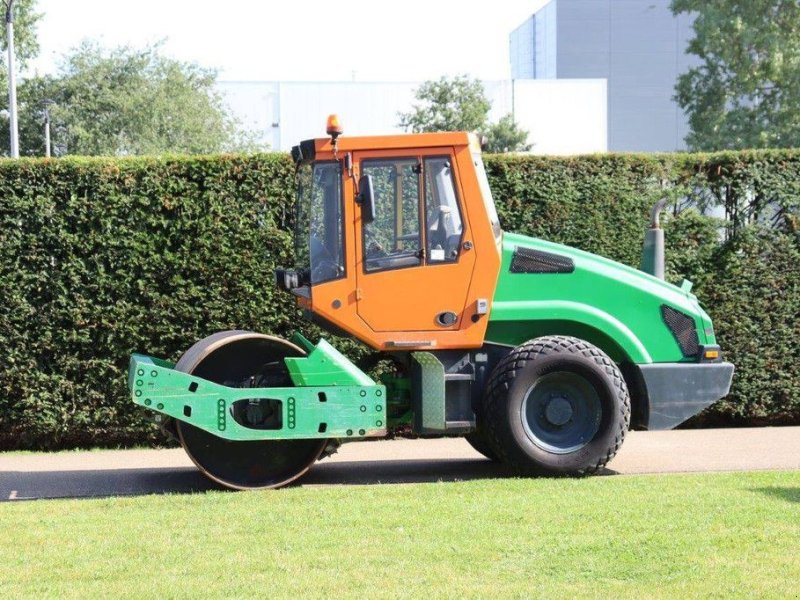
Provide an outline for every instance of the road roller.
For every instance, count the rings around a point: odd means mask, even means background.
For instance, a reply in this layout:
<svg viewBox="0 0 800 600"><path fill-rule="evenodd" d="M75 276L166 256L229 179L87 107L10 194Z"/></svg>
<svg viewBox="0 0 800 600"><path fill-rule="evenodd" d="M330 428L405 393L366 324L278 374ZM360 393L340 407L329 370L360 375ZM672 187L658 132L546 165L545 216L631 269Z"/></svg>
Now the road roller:
<svg viewBox="0 0 800 600"><path fill-rule="evenodd" d="M729 393L734 366L724 360L710 319L685 280L677 286L664 281L664 242L656 205L646 236L639 270L566 245L502 231L482 159L479 138L464 131L365 137L345 137L336 116L329 117L326 136L304 141L291 150L296 174L295 265L275 271L276 286L291 295L306 318L334 336L357 339L379 353L381 376L366 374L324 338L312 342L298 332L289 340L250 330L220 331L196 343L175 363L141 354L131 356L128 383L133 402L150 411L175 436L200 470L220 485L236 489L278 488L297 480L318 460L336 451L342 443L402 436L421 438L459 435L483 455L521 476L582 476L598 472L614 457L630 429L670 429Z"/></svg>

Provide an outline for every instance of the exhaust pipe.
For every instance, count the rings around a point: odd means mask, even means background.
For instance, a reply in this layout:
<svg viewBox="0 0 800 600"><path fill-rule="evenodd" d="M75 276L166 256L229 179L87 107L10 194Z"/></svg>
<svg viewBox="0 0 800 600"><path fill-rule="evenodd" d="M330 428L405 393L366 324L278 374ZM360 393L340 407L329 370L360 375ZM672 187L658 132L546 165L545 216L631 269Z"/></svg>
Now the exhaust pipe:
<svg viewBox="0 0 800 600"><path fill-rule="evenodd" d="M645 272L664 280L664 259L665 255L664 244L664 232L660 227L659 218L661 212L668 202L668 198L662 198L653 207L651 211L651 221L649 227L645 233L642 257L640 269Z"/></svg>

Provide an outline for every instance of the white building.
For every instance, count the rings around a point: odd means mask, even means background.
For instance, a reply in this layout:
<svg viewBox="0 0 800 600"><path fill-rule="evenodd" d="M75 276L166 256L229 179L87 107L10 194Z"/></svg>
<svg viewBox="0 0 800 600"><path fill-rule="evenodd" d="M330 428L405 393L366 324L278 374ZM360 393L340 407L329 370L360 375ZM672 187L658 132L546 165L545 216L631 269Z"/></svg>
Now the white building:
<svg viewBox="0 0 800 600"><path fill-rule="evenodd" d="M398 113L409 111L414 103L414 92L421 82L236 82L218 82L218 88L230 110L243 128L256 134L257 138L275 150L287 151L301 140L323 136L327 116L333 112L339 115L347 135L372 135L400 133ZM606 81L601 79L540 80L529 79L514 81L485 81L484 86L492 107L490 117L493 122L506 114L513 113L519 126L528 131L533 153L563 155L602 152L607 151L607 130Z"/></svg>
<svg viewBox="0 0 800 600"><path fill-rule="evenodd" d="M512 79L561 82L597 78L606 79L608 96L608 149L612 151L672 151L685 149L684 139L688 131L687 117L673 99L677 77L700 62L696 57L685 52L693 31L693 16L683 13L677 16L672 14L669 0L551 0L509 35Z"/></svg>

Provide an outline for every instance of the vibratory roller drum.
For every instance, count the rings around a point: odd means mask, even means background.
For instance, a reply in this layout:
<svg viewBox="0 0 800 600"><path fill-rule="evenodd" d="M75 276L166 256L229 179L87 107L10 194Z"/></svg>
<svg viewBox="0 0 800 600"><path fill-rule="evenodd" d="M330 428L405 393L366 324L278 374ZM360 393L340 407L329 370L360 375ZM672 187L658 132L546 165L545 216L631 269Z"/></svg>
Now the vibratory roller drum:
<svg viewBox="0 0 800 600"><path fill-rule="evenodd" d="M238 489L275 488L286 484L303 475L320 456L329 441L325 439L251 441L232 441L223 439L185 422L176 420L177 434L184 449L200 470L213 480L225 486ZM292 383L282 359L289 357L300 357L306 355L301 349L288 341L276 337L245 331L225 331L210 336L196 343L180 359L174 369L226 386L240 388L290 387ZM270 419L269 406L255 402L242 414L233 416L256 428Z"/></svg>

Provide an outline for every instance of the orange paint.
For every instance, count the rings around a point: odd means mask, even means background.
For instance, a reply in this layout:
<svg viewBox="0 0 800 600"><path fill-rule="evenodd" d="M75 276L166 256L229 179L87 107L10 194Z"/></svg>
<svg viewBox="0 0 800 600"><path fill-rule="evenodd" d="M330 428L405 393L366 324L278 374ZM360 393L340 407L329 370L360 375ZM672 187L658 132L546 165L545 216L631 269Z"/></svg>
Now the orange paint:
<svg viewBox="0 0 800 600"><path fill-rule="evenodd" d="M386 350L472 348L482 346L489 315L475 315L478 299L491 303L497 280L501 258L486 208L482 198L472 155L469 136L465 133L432 133L389 136L338 138L336 151L340 160L344 153L352 153L354 169L352 179L343 168L346 274L344 278L312 286L310 310L373 347ZM373 272L365 271L364 244L360 205L355 202L356 182L362 172L362 161L373 159L415 159L421 163L427 156L449 160L463 227L458 258L456 262L436 262L426 255L420 265ZM316 160L334 160L334 148L330 139L316 139ZM425 184L421 173L418 191L419 214L422 215ZM454 313L454 323L437 323L437 314ZM420 228L420 238L428 236L425 226ZM424 240L419 240L420 247L425 248Z"/></svg>

